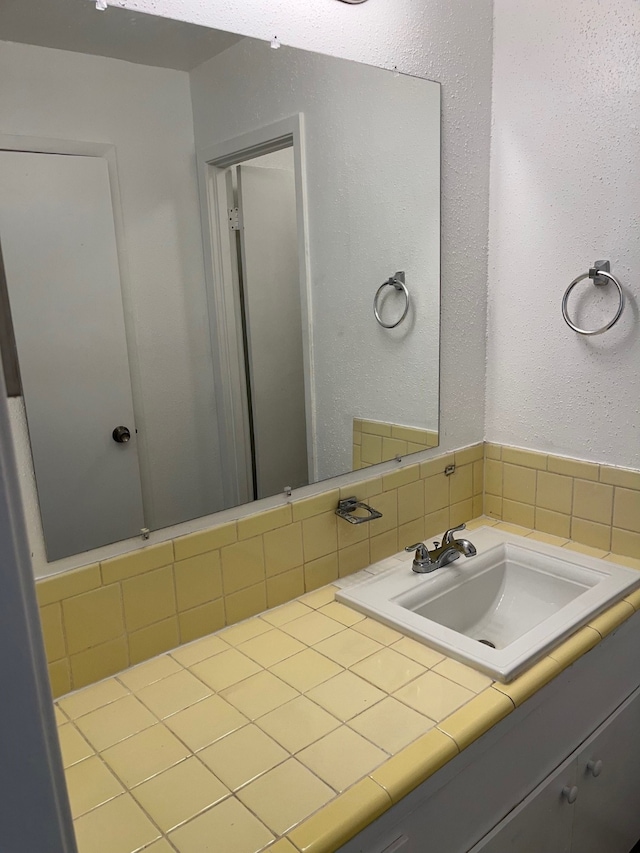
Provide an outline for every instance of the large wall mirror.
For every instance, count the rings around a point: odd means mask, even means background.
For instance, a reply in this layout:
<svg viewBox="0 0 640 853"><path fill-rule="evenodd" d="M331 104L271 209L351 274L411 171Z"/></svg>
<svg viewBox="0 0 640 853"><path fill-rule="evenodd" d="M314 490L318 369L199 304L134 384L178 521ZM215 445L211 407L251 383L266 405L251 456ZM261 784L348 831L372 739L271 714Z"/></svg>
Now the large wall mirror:
<svg viewBox="0 0 640 853"><path fill-rule="evenodd" d="M50 561L191 519L431 447L438 444L440 181L440 85L352 62L115 8L102 12L83 0L4 0L0 6L0 234L5 352L14 344L19 375L11 412L27 508L30 491Z"/></svg>

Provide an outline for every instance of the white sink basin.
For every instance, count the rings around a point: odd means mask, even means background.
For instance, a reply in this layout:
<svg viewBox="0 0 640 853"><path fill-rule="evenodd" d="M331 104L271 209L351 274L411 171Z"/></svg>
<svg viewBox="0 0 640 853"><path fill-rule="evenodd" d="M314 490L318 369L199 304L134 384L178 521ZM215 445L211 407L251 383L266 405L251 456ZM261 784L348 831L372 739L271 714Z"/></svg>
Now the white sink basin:
<svg viewBox="0 0 640 853"><path fill-rule="evenodd" d="M363 583L340 591L336 596L339 600L400 630L454 658L476 667L499 681L510 681L577 629L640 584L640 574L632 569L488 528L481 528L468 534L478 552L473 558L461 557L453 563L430 574L417 574L411 570L411 560L396 558L397 565Z"/></svg>

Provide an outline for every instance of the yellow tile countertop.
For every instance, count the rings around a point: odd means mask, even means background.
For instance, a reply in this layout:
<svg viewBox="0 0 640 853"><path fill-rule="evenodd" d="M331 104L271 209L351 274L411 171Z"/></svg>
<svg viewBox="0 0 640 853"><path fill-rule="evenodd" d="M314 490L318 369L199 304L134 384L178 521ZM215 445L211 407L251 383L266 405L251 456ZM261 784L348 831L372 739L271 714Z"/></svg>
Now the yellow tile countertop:
<svg viewBox="0 0 640 853"><path fill-rule="evenodd" d="M515 681L503 685L333 600L336 588L331 585L57 700L55 706L68 788L80 853L259 853L331 853L420 784L640 608L640 591L635 592L589 623ZM584 546L499 523L501 528L582 550ZM494 525L496 520L483 519L467 526ZM640 561L615 559L640 569Z"/></svg>

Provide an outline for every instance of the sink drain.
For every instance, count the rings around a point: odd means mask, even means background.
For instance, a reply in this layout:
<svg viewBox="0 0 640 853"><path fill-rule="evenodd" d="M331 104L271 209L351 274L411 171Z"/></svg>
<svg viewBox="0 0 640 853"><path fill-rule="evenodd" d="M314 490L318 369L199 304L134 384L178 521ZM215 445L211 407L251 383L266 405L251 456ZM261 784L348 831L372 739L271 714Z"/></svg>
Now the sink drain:
<svg viewBox="0 0 640 853"><path fill-rule="evenodd" d="M497 647L492 642L486 639L480 639L477 641L491 648L495 649Z"/></svg>

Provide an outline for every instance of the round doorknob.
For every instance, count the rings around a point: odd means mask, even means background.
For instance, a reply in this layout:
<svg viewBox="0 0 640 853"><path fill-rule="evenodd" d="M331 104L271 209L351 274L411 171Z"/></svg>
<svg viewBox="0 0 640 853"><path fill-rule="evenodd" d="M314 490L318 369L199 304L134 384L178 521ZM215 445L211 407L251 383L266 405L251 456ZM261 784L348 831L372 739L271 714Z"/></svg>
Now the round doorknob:
<svg viewBox="0 0 640 853"><path fill-rule="evenodd" d="M562 790L562 796L566 799L569 804L573 804L576 800L578 795L578 786L565 786Z"/></svg>
<svg viewBox="0 0 640 853"><path fill-rule="evenodd" d="M602 760L590 760L587 764L587 770L591 772L594 777L598 777L602 771L603 764Z"/></svg>
<svg viewBox="0 0 640 853"><path fill-rule="evenodd" d="M127 427L123 426L117 426L112 433L112 437L115 442L120 443L126 443L131 439L131 435L130 431Z"/></svg>

